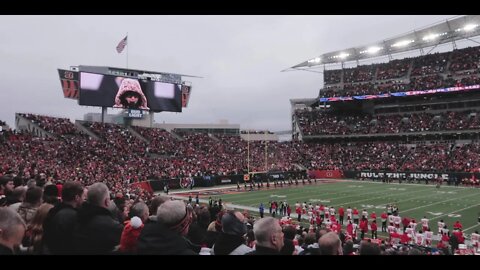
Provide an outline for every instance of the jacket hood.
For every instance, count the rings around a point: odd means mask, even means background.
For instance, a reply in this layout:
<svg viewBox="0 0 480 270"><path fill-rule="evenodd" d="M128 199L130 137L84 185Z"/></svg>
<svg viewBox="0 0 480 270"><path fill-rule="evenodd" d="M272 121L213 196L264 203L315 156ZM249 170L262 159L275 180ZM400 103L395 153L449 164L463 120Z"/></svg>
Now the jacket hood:
<svg viewBox="0 0 480 270"><path fill-rule="evenodd" d="M121 97L128 92L133 92L138 94L141 98L141 104L139 108L140 109L149 109L148 107L147 100L144 94L141 89L141 87L138 81L133 79L124 79L121 83L119 90L115 98L115 105L112 107L118 108L122 108L123 106L121 102Z"/></svg>

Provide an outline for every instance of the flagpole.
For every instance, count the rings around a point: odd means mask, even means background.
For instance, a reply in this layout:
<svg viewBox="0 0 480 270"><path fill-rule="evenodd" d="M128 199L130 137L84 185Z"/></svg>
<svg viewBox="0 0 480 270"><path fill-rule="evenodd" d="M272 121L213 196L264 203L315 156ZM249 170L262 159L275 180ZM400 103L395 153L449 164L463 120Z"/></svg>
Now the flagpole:
<svg viewBox="0 0 480 270"><path fill-rule="evenodd" d="M265 171L268 172L268 157L267 150L268 146L267 135L267 130L265 130L264 140L265 146Z"/></svg>
<svg viewBox="0 0 480 270"><path fill-rule="evenodd" d="M126 68L128 68L128 58L129 44L130 41L128 39L128 31L126 35L127 39L127 43L126 46L127 46L126 61Z"/></svg>
<svg viewBox="0 0 480 270"><path fill-rule="evenodd" d="M247 170L249 175L250 173L250 160L249 156L250 152L250 130L247 130Z"/></svg>

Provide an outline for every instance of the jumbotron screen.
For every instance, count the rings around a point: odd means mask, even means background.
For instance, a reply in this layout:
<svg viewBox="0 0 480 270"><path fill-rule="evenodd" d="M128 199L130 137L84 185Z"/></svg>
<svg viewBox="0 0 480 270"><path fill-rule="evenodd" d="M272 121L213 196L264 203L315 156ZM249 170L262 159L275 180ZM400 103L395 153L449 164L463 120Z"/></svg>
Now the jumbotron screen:
<svg viewBox="0 0 480 270"><path fill-rule="evenodd" d="M80 90L79 105L107 107L126 109L130 109L145 110L157 112L165 111L182 112L182 102L181 85L119 76L84 72L80 72Z"/></svg>

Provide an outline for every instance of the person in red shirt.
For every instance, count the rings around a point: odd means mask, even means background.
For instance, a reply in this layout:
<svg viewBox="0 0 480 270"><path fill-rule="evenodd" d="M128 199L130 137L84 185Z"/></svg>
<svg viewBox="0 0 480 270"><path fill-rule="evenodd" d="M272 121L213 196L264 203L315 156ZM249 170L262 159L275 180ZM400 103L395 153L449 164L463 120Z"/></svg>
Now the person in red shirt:
<svg viewBox="0 0 480 270"><path fill-rule="evenodd" d="M343 206L341 206L338 211L339 215L339 221L342 226L344 224L343 220L344 222L344 210Z"/></svg>
<svg viewBox="0 0 480 270"><path fill-rule="evenodd" d="M456 230L452 233L456 236L458 243L459 244L464 244L465 239L463 235L463 231L460 229Z"/></svg>
<svg viewBox="0 0 480 270"><path fill-rule="evenodd" d="M449 238L448 234L442 234L441 241L445 242L447 244L449 243L450 237Z"/></svg>
<svg viewBox="0 0 480 270"><path fill-rule="evenodd" d="M299 223L301 221L302 211L301 207L299 206L296 207L296 212L298 216L297 219Z"/></svg>
<svg viewBox="0 0 480 270"><path fill-rule="evenodd" d="M387 231L387 227L386 224L388 216L386 212L384 211L381 215L382 226L381 230L382 232L386 232Z"/></svg>
<svg viewBox="0 0 480 270"><path fill-rule="evenodd" d="M400 242L403 244L407 244L409 243L411 239L408 235L407 233L403 233L401 237L400 238Z"/></svg>
<svg viewBox="0 0 480 270"><path fill-rule="evenodd" d="M411 220L407 217L405 217L402 219L403 231L404 233L406 229L409 225Z"/></svg>
<svg viewBox="0 0 480 270"><path fill-rule="evenodd" d="M337 221L334 215L333 214L330 218L331 222L333 223L337 223Z"/></svg>
<svg viewBox="0 0 480 270"><path fill-rule="evenodd" d="M352 238L353 236L353 228L352 221L350 220L346 228L347 234L351 236Z"/></svg>
<svg viewBox="0 0 480 270"><path fill-rule="evenodd" d="M339 224L335 221L334 223L332 220L331 230L336 233L338 233L339 229Z"/></svg>
<svg viewBox="0 0 480 270"><path fill-rule="evenodd" d="M316 223L318 227L320 227L322 223L322 221L321 217L317 215L316 218Z"/></svg>
<svg viewBox="0 0 480 270"><path fill-rule="evenodd" d="M368 221L364 216L361 220L359 225L361 233L361 239L364 239L365 234L368 233Z"/></svg>
<svg viewBox="0 0 480 270"><path fill-rule="evenodd" d="M371 223L370 225L372 232L372 239L377 239L377 226L375 218Z"/></svg>
<svg viewBox="0 0 480 270"><path fill-rule="evenodd" d="M460 230L458 229L463 229L463 227L461 223L459 223L461 222L457 220L453 226L453 229Z"/></svg>
<svg viewBox="0 0 480 270"><path fill-rule="evenodd" d="M375 212L373 211L370 216L370 217L372 220L376 220L377 217Z"/></svg>

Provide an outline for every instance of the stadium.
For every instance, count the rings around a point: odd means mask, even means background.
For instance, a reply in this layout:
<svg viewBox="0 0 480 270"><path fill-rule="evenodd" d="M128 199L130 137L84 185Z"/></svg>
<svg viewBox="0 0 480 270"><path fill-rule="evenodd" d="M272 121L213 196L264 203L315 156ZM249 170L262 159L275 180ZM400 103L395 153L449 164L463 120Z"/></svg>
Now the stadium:
<svg viewBox="0 0 480 270"><path fill-rule="evenodd" d="M368 45L344 48L325 53L288 68L285 72L305 71L320 74L324 82L315 98L290 99L291 130L280 132L246 129L237 124L185 124L155 123L155 113L180 112L196 101L189 98L198 76L118 67L78 65L58 70L63 98L75 100L80 105L101 108L102 113L90 113L77 120L27 112L16 112L14 127L0 120L0 232L11 232L0 236L0 254L113 254L208 255L280 254L285 255L479 255L480 203L480 46L476 40L480 35L480 15L457 16L457 17ZM115 49L121 54L127 45L126 36ZM107 108L117 108L117 114L107 114ZM288 141L280 141L279 136L291 136Z"/></svg>

